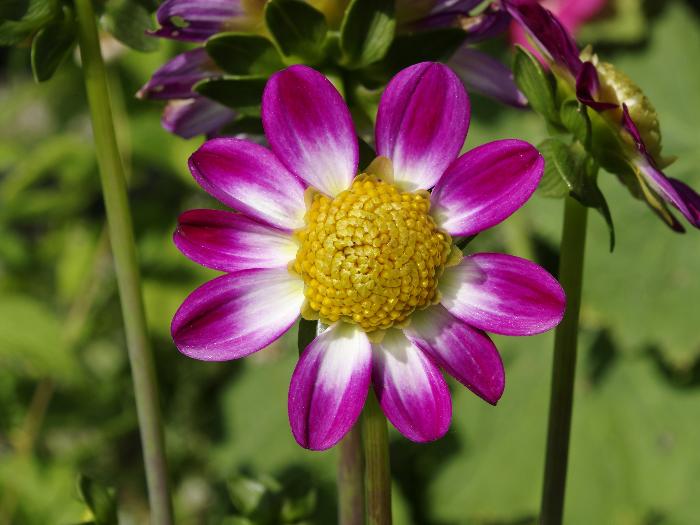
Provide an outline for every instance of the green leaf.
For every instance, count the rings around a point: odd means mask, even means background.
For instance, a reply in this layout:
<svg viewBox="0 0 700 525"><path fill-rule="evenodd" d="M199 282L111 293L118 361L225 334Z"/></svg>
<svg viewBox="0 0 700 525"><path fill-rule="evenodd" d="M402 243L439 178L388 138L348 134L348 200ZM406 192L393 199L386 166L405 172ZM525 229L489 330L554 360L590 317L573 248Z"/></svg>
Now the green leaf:
<svg viewBox="0 0 700 525"><path fill-rule="evenodd" d="M312 489L302 496L294 498L284 498L280 512L280 518L285 523L292 523L297 524L301 520L312 517L317 505L317 492Z"/></svg>
<svg viewBox="0 0 700 525"><path fill-rule="evenodd" d="M209 79L201 81L194 86L194 90L202 95L233 108L247 108L260 105L264 88L267 80L265 76L226 76L219 79Z"/></svg>
<svg viewBox="0 0 700 525"><path fill-rule="evenodd" d="M206 43L207 52L217 65L228 73L235 75L269 75L283 68L284 64L275 46L263 36L245 33L235 33L221 33L213 36Z"/></svg>
<svg viewBox="0 0 700 525"><path fill-rule="evenodd" d="M270 0L265 7L265 20L268 28L283 55L293 60L299 60L312 65L320 62L325 55L325 42L328 28L323 14L304 2L293 0Z"/></svg>
<svg viewBox="0 0 700 525"><path fill-rule="evenodd" d="M527 98L532 108L552 123L557 124L559 120L556 104L554 86L550 75L546 73L537 59L529 52L520 46L516 46L513 68L514 79L519 88Z"/></svg>
<svg viewBox="0 0 700 525"><path fill-rule="evenodd" d="M72 10L64 6L62 19L58 19L42 28L32 41L31 56L32 71L36 81L41 82L50 79L60 64L70 53L76 42L76 25Z"/></svg>
<svg viewBox="0 0 700 525"><path fill-rule="evenodd" d="M569 99L562 103L560 110L560 119L563 126L573 134L575 138L583 144L590 150L591 132L591 124L586 107L575 99Z"/></svg>
<svg viewBox="0 0 700 525"><path fill-rule="evenodd" d="M577 186L571 192L572 197L585 206L596 209L604 219L608 228L610 252L613 252L615 245L615 232L611 214L606 200L597 183L597 174L599 169L598 165L592 157L585 155L580 166L579 171L580 175L577 181Z"/></svg>
<svg viewBox="0 0 700 525"><path fill-rule="evenodd" d="M377 61L384 57L391 45L396 27L396 22L394 16L394 0L353 0L347 10L341 26L340 35L340 45L343 56L343 64L350 68L360 68Z"/></svg>
<svg viewBox="0 0 700 525"><path fill-rule="evenodd" d="M78 480L78 489L80 496L93 513L94 517L94 522L98 525L118 525L117 508L116 500L112 491L88 476L80 474Z"/></svg>
<svg viewBox="0 0 700 525"><path fill-rule="evenodd" d="M30 4L29 0L5 0L0 3L0 20L10 20L17 21L22 19L28 11Z"/></svg>
<svg viewBox="0 0 700 525"><path fill-rule="evenodd" d="M569 194L583 205L597 210L603 217L608 227L610 242L610 250L614 250L615 238L613 222L607 202L597 184L598 165L579 143L568 145L558 139L551 138L544 141L539 147L545 159L545 173L538 189L544 196L561 198Z"/></svg>
<svg viewBox="0 0 700 525"><path fill-rule="evenodd" d="M238 511L246 516L253 514L259 507L269 489L262 483L256 480L242 476L238 476L228 482L228 491L231 501Z"/></svg>
<svg viewBox="0 0 700 525"><path fill-rule="evenodd" d="M2 4L2 11L9 18L0 22L0 46L11 46L20 43L28 38L60 14L59 3L55 0L30 0L29 3L14 3L6 6ZM19 19L14 18L21 15Z"/></svg>
<svg viewBox="0 0 700 525"><path fill-rule="evenodd" d="M110 0L106 3L104 12L101 21L103 28L124 44L136 50L146 52L153 51L158 48L158 40L145 32L152 28L151 16L144 6L134 0Z"/></svg>
<svg viewBox="0 0 700 525"><path fill-rule="evenodd" d="M402 69L416 63L424 61L439 61L446 60L465 40L466 34L463 30L458 28L449 27L447 28L431 29L414 33L401 34L396 36L384 58L380 61L366 68L365 74L372 78L385 81Z"/></svg>

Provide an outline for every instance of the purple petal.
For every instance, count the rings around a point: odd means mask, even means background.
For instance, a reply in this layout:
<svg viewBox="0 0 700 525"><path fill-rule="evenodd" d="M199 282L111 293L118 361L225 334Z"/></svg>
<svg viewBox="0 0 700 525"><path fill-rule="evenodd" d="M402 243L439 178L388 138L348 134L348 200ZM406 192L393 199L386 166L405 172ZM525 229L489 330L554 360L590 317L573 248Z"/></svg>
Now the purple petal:
<svg viewBox="0 0 700 525"><path fill-rule="evenodd" d="M474 44L497 37L503 33L509 28L511 21L510 15L505 11L501 9L496 9L492 4L480 14L466 18L460 19L460 26L464 29L467 34L466 43Z"/></svg>
<svg viewBox="0 0 700 525"><path fill-rule="evenodd" d="M209 135L218 133L225 125L233 121L236 116L235 112L229 108L203 97L197 97L183 100L171 100L166 106L162 116L161 123L164 129L185 139L189 139L199 135Z"/></svg>
<svg viewBox="0 0 700 525"><path fill-rule="evenodd" d="M467 89L492 98L505 104L524 108L527 104L527 99L517 87L514 81L512 71L497 60L486 54L476 50L464 44L452 56L447 63L459 76Z"/></svg>
<svg viewBox="0 0 700 525"><path fill-rule="evenodd" d="M390 82L382 95L378 110L375 133L376 137L377 154L392 159L395 181L404 185L408 190L429 189L437 182L451 162L456 158L464 143L469 123L470 109L468 97L460 80L448 67L438 63L424 62L409 67L398 73Z"/></svg>
<svg viewBox="0 0 700 525"><path fill-rule="evenodd" d="M482 330L505 335L531 335L547 331L556 326L562 319L565 308L565 294L559 283L545 270L533 262L509 255L492 253L480 253L463 258L459 265L446 268L440 282L443 304L447 310L462 321Z"/></svg>
<svg viewBox="0 0 700 525"><path fill-rule="evenodd" d="M456 318L440 305L413 314L410 326L404 330L410 341L422 350L451 375L477 395L494 406L502 395L505 384L505 372L499 353L490 338L483 332L472 327Z"/></svg>
<svg viewBox="0 0 700 525"><path fill-rule="evenodd" d="M206 191L226 205L247 215L284 230L292 230L302 227L305 212L304 193L305 189L303 183L283 166L274 154L262 146L248 141L231 138L218 138L207 141L190 157L189 164L190 170L196 180Z"/></svg>
<svg viewBox="0 0 700 525"><path fill-rule="evenodd" d="M202 285L189 295L174 316L171 326L172 337L177 347L183 354L196 359L210 361L223 361L241 358L262 349L283 335L299 317L304 298L302 280L290 274L286 268L270 269L252 269L224 275Z"/></svg>
<svg viewBox="0 0 700 525"><path fill-rule="evenodd" d="M691 188L679 180L667 177L662 171L658 169L654 160L649 153L638 129L631 117L627 105L623 103L622 127L629 132L635 142L639 155L634 162L640 173L648 185L663 199L678 209L694 227L700 228L700 196ZM678 231L683 231L682 226L680 229L674 228Z"/></svg>
<svg viewBox="0 0 700 525"><path fill-rule="evenodd" d="M196 96L192 89L195 84L201 80L215 76L221 72L209 57L204 48L197 48L178 55L157 70L150 79L137 93L137 97L143 99L184 99Z"/></svg>
<svg viewBox="0 0 700 525"><path fill-rule="evenodd" d="M350 113L342 97L328 79L318 72L304 65L296 65L272 75L265 88L262 105L262 116L266 137L276 155L287 168L309 184L328 195L333 196L348 188L357 172L359 157L359 148Z"/></svg>
<svg viewBox="0 0 700 525"><path fill-rule="evenodd" d="M298 246L288 233L257 222L241 214L226 211L198 209L188 211L180 215L173 239L179 250L192 260L206 267L226 272L231 272L254 268L286 268L288 263L294 259Z"/></svg>
<svg viewBox="0 0 700 525"><path fill-rule="evenodd" d="M384 413L391 423L408 439L418 442L426 442L438 439L446 433L450 424L452 411L450 394L444 379L436 365L418 348L412 344L400 330L392 329L387 331L381 343L373 346L373 360L372 379L377 397Z"/></svg>
<svg viewBox="0 0 700 525"><path fill-rule="evenodd" d="M597 100L599 94L600 86L598 75L595 67L591 62L587 61L583 63L576 80L576 94L579 101L597 111L602 111L619 107L617 103L603 102Z"/></svg>
<svg viewBox="0 0 700 525"><path fill-rule="evenodd" d="M354 425L364 406L370 384L372 355L370 343L365 333L350 324L337 323L316 338L304 351L293 373L289 391L288 405L289 419L294 437L302 447L314 450L325 450L335 445Z"/></svg>
<svg viewBox="0 0 700 525"><path fill-rule="evenodd" d="M442 228L452 235L463 236L472 235L499 223L516 211L528 200L535 190L542 176L544 168L544 160L536 148L524 141L513 139L507 139L487 143L467 152L452 163L431 193L432 213Z"/></svg>
<svg viewBox="0 0 700 525"><path fill-rule="evenodd" d="M569 32L554 14L533 0L503 0L503 5L510 14L530 35L544 54L550 59L566 68L576 78L582 65L579 55L579 51L575 41Z"/></svg>
<svg viewBox="0 0 700 525"><path fill-rule="evenodd" d="M245 9L241 0L167 0L161 4L156 13L156 17L161 28L150 33L156 36L170 38L178 40L200 42L225 29L231 29L237 25L243 27L250 24L250 18Z"/></svg>

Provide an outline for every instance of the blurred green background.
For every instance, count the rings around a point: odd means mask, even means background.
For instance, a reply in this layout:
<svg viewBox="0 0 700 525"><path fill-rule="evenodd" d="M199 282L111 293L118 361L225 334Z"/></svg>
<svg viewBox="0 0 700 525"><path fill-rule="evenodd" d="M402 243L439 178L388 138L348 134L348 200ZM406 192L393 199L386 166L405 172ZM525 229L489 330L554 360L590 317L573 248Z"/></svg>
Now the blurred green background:
<svg viewBox="0 0 700 525"><path fill-rule="evenodd" d="M145 487L133 396L83 88L77 64L72 58L48 84L36 85L31 79L27 50L2 50L0 66L0 524L73 524L90 518L75 486L79 472L115 490L121 524L146 523ZM700 295L700 237L697 231L674 235L612 177L603 172L599 181L610 205L619 238L615 252L609 253L606 227L598 214L590 214L580 351L566 515L566 524L674 525L700 522L700 314L692 298ZM131 197L141 261L148 318L155 348L178 522L184 524L255 523L236 518L236 478L242 474L255 479L276 478L285 494L306 502L290 522L326 524L335 523L334 452L312 453L297 447L287 426L286 391L296 358L296 333L243 362L203 363L183 357L168 336L171 316L189 291L214 275L183 258L170 242L177 215L190 208L216 206L191 180L185 160L200 142L177 139L159 128L159 106L135 100L132 95L175 49L163 43L155 54L114 49L110 65L121 146L131 171ZM496 409L453 382L454 420L447 437L430 445L415 445L391 431L396 525L531 524L538 509L542 473L552 341L550 334L528 338L496 338L508 372L506 392ZM642 85L660 113L665 152L679 157L667 173L700 188L700 20L694 2L664 1L644 19L630 15L589 26L581 35L600 42L596 50ZM536 196L510 220L473 241L470 250L498 250L532 257L554 270L563 203ZM495 138L517 137L539 142L546 134L537 115L501 107L472 95L473 114L467 148Z"/></svg>

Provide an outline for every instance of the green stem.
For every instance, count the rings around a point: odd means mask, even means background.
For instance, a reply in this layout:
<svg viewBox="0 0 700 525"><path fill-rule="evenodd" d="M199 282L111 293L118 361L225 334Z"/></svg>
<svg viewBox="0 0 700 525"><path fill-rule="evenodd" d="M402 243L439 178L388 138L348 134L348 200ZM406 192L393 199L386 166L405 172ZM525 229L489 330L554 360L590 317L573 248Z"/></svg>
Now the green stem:
<svg viewBox="0 0 700 525"><path fill-rule="evenodd" d="M388 435L387 421L372 390L370 390L363 413L361 425L365 462L366 501L368 525L392 525L391 500L391 480L389 460Z"/></svg>
<svg viewBox="0 0 700 525"><path fill-rule="evenodd" d="M338 525L364 525L365 519L364 465L362 442L361 422L359 420L338 445L339 451L337 474L338 498Z"/></svg>
<svg viewBox="0 0 700 525"><path fill-rule="evenodd" d="M587 209L570 197L566 197L563 230L560 250L559 279L567 295L567 308L564 318L556 330L555 337L546 456L540 523L544 525L562 525L572 410L577 348L577 341L582 284L587 216Z"/></svg>
<svg viewBox="0 0 700 525"><path fill-rule="evenodd" d="M117 144L108 90L106 73L101 54L94 11L90 0L75 0L79 40L84 79L91 113L93 132L105 204L125 328L144 458L151 512L151 522L155 525L169 525L173 523L172 505L169 490L164 449L164 440L153 359L147 332L140 286L140 279L122 161Z"/></svg>

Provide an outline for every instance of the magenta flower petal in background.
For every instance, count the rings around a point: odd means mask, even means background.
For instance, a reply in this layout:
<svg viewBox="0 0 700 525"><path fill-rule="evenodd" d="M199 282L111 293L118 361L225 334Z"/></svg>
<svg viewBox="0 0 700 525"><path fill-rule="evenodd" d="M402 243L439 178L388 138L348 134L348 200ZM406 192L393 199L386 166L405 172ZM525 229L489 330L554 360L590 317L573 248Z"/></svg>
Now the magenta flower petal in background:
<svg viewBox="0 0 700 525"><path fill-rule="evenodd" d="M272 77L263 94L262 117L271 151L250 141L213 138L190 157L191 173L205 190L240 213L199 210L185 213L173 238L185 255L206 266L232 272L200 287L185 301L173 320L172 331L176 345L185 355L204 360L235 359L256 351L280 337L300 315L330 326L304 350L291 379L288 409L293 435L301 446L319 451L335 445L352 426L361 412L371 381L382 409L394 426L409 439L421 442L437 439L446 433L451 420L451 399L439 366L493 405L503 393L504 369L494 345L482 329L514 334L538 333L554 326L564 313L563 291L552 277L536 264L504 255L484 254L463 259L447 231L476 232L504 219L524 202L543 174L541 157L532 146L517 140L493 142L457 158L464 141L469 120L469 101L460 80L444 64L422 63L398 73L382 97L376 132L384 176L357 174L358 146L349 112L338 92L325 77L305 66L293 66Z"/></svg>
<svg viewBox="0 0 700 525"><path fill-rule="evenodd" d="M228 138L210 139L190 157L190 169L195 179L207 192L228 206L274 226L288 230L302 227L305 208L304 199L304 186L301 181L286 169L272 152L262 146L238 139Z"/></svg>
<svg viewBox="0 0 700 525"><path fill-rule="evenodd" d="M441 304L414 314L410 326L404 330L406 335L412 343L426 353L433 361L470 390L486 401L495 405L502 395L505 384L505 372L501 358L493 342L483 331L476 329L454 317Z"/></svg>
<svg viewBox="0 0 700 525"><path fill-rule="evenodd" d="M170 100L166 106L162 116L161 123L164 129L183 138L188 139L200 135L209 135L218 133L223 127L234 120L236 113L229 108L204 97Z"/></svg>
<svg viewBox="0 0 700 525"><path fill-rule="evenodd" d="M286 268L252 269L223 275L201 286L189 296L175 314L171 327L173 339L182 353L197 359L211 361L221 361L235 359L254 353L277 339L290 328L299 317L299 312L304 300L303 283L289 274Z"/></svg>
<svg viewBox="0 0 700 525"><path fill-rule="evenodd" d="M349 186L357 170L359 159L359 149L355 131L349 111L342 98L330 81L316 71L306 66L296 65L272 75L265 89L262 104L262 116L265 133L272 150L287 168L309 184L329 195L333 196Z"/></svg>
<svg viewBox="0 0 700 525"><path fill-rule="evenodd" d="M459 79L450 69L435 63L420 63L405 69L393 78L382 95L377 114L376 135L377 154L392 159L395 181L410 190L427 189L434 185L451 162L457 157L466 137L470 116L470 107L467 95Z"/></svg>
<svg viewBox="0 0 700 525"><path fill-rule="evenodd" d="M374 388L380 405L387 418L403 435L416 442L426 442L438 439L446 433L451 422L452 408L449 390L439 370L426 354L411 343L401 331L392 329L386 333L381 343L373 345L373 367L372 372Z"/></svg>
<svg viewBox="0 0 700 525"><path fill-rule="evenodd" d="M196 48L176 56L156 71L146 84L138 91L137 97L147 99L185 99L197 96L192 89L195 84L201 80L213 77L222 73L209 57L204 48Z"/></svg>
<svg viewBox="0 0 700 525"><path fill-rule="evenodd" d="M354 329L349 325L340 323L331 327L315 339L304 351L293 373L290 386L288 404L290 425L295 438L302 447L318 450L331 448L351 429L361 412L367 396L371 378L372 353L370 344L365 333Z"/></svg>
<svg viewBox="0 0 700 525"><path fill-rule="evenodd" d="M298 246L285 232L258 222L244 215L227 211L198 209L188 211L180 215L174 237L174 243L182 253L192 260L206 267L226 272L231 272L254 268L273 268L286 267L288 263L294 260Z"/></svg>
<svg viewBox="0 0 700 525"><path fill-rule="evenodd" d="M527 99L517 87L514 81L512 71L500 62L490 56L467 45L462 45L453 55L446 64L454 70L468 89L490 97L505 104L517 107L526 107Z"/></svg>
<svg viewBox="0 0 700 525"><path fill-rule="evenodd" d="M431 199L433 203L433 213L442 218L441 224L448 233L457 236L469 236L500 223L523 205L531 196L537 187L544 168L544 159L534 147L523 141L510 139L491 142L478 147L468 152L452 163L434 188Z"/></svg>
<svg viewBox="0 0 700 525"><path fill-rule="evenodd" d="M505 254L481 253L465 257L459 265L447 268L441 282L442 302L446 309L462 321L482 330L505 335L531 335L547 331L558 325L563 316L565 305L565 295L560 285L551 275L538 265L527 260Z"/></svg>

